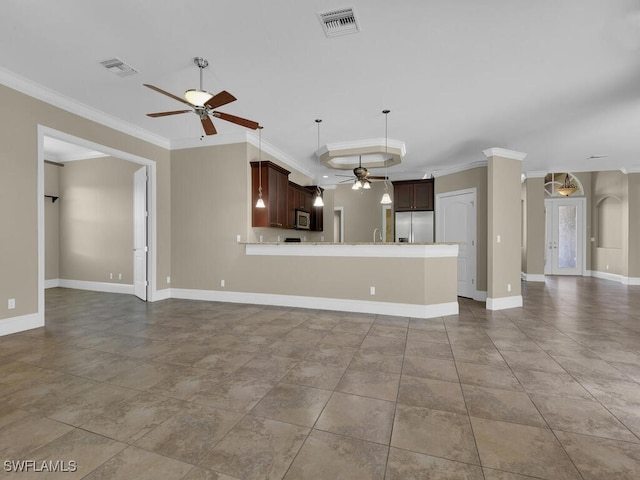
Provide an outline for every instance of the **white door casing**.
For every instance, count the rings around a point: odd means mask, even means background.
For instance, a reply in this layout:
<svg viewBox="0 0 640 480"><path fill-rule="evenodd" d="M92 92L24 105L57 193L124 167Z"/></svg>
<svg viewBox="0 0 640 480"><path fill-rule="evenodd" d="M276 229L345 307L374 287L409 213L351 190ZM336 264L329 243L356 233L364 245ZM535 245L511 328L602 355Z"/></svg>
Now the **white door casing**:
<svg viewBox="0 0 640 480"><path fill-rule="evenodd" d="M435 222L436 242L446 242L459 243L458 266L458 296L470 298L478 298L476 279L476 260L477 256L476 233L476 218L477 212L476 189L463 190L443 193L436 196L436 217Z"/></svg>
<svg viewBox="0 0 640 480"><path fill-rule="evenodd" d="M147 238L147 219L148 215L147 206L147 169L145 165L134 173L134 199L133 203L134 215L134 246L133 250L134 294L142 300L147 300L147 255L148 251Z"/></svg>

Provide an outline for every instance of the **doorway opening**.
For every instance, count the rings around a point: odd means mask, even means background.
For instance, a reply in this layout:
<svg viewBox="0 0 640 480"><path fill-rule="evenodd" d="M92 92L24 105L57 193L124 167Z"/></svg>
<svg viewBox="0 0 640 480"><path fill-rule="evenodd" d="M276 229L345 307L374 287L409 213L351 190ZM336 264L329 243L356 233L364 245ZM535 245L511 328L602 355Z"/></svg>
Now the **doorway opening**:
<svg viewBox="0 0 640 480"><path fill-rule="evenodd" d="M156 218L156 165L155 161L102 145L38 124L38 147L37 168L38 186L37 190L38 200L38 314L38 321L44 326L45 302L45 227L44 204L44 183L45 137L61 141L90 150L100 152L112 157L144 166L147 172L148 186L145 190L147 207L145 230L148 234L146 251L147 265L143 270L139 270L138 275L144 275L144 279L137 278L138 283L144 282L145 289L144 296L153 301L157 295L156 286L157 253Z"/></svg>
<svg viewBox="0 0 640 480"><path fill-rule="evenodd" d="M340 206L334 208L333 225L333 239L334 243L344 243L344 207Z"/></svg>

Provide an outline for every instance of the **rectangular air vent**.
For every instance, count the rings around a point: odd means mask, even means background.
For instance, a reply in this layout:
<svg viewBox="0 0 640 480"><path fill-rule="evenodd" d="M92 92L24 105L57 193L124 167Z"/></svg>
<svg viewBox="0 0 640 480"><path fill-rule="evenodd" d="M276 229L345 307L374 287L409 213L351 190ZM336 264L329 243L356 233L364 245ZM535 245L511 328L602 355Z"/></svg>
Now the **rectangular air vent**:
<svg viewBox="0 0 640 480"><path fill-rule="evenodd" d="M100 62L105 68L121 77L132 75L138 73L134 68L126 64L121 60L117 58L110 59Z"/></svg>
<svg viewBox="0 0 640 480"><path fill-rule="evenodd" d="M347 7L343 8L321 13L317 13L323 26L326 37L331 37L349 34L356 33L360 30L358 22L356 18L354 8L352 7Z"/></svg>

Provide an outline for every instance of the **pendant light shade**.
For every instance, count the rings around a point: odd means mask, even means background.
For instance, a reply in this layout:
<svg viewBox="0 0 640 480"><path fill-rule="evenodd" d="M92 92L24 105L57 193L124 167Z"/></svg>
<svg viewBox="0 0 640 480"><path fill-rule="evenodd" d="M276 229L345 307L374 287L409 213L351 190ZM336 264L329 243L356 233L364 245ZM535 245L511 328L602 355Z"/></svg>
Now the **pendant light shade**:
<svg viewBox="0 0 640 480"><path fill-rule="evenodd" d="M578 187L571 181L569 173L566 173L564 183L561 187L555 189L557 193L563 196L568 196L572 194L578 190Z"/></svg>
<svg viewBox="0 0 640 480"><path fill-rule="evenodd" d="M380 203L384 205L392 204L392 201L388 192L385 192L383 195L381 200Z"/></svg>
<svg viewBox="0 0 640 480"><path fill-rule="evenodd" d="M197 89L190 89L185 92L184 96L187 101L192 104L201 107L205 105L205 103L213 97L213 95L206 91Z"/></svg>
<svg viewBox="0 0 640 480"><path fill-rule="evenodd" d="M319 191L318 191L314 201L313 207L323 207L324 205L324 203Z"/></svg>
<svg viewBox="0 0 640 480"><path fill-rule="evenodd" d="M265 208L265 204L262 195L262 189L261 166L261 130L264 128L261 126L258 127L259 131L259 180L258 199L255 206L257 208Z"/></svg>

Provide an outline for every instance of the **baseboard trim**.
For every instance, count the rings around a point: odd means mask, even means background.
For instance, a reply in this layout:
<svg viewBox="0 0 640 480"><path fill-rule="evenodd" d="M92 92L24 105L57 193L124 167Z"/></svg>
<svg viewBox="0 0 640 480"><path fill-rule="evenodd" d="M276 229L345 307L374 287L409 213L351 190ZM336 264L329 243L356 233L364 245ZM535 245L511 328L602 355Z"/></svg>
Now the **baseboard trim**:
<svg viewBox="0 0 640 480"><path fill-rule="evenodd" d="M473 298L476 301L482 302L486 302L487 298L487 292L485 291L475 291Z"/></svg>
<svg viewBox="0 0 640 480"><path fill-rule="evenodd" d="M238 303L254 304L326 310L401 316L420 318L431 318L449 315L455 315L459 313L459 307L457 302L452 302L429 305L423 305L330 298L256 293L185 289L175 289L171 288L171 298Z"/></svg>
<svg viewBox="0 0 640 480"><path fill-rule="evenodd" d="M60 285L60 279L47 279L49 280L45 280L45 284L44 288L46 289L59 287Z"/></svg>
<svg viewBox="0 0 640 480"><path fill-rule="evenodd" d="M172 289L168 288L166 289L158 290L154 292L152 292L151 298L148 300L152 302L164 300L172 298Z"/></svg>
<svg viewBox="0 0 640 480"><path fill-rule="evenodd" d="M523 300L521 294L516 296L495 298L487 298L486 305L487 310L498 310L514 308L521 307L523 306Z"/></svg>
<svg viewBox="0 0 640 480"><path fill-rule="evenodd" d="M544 274L530 274L523 272L522 272L521 276L522 280L529 282L545 282L545 278L546 278Z"/></svg>
<svg viewBox="0 0 640 480"><path fill-rule="evenodd" d="M8 335L41 327L45 324L43 315L36 313L34 313L15 317L12 317L0 320L0 336Z"/></svg>
<svg viewBox="0 0 640 480"><path fill-rule="evenodd" d="M624 278L622 275L616 274L612 274L607 272L593 271L594 270L590 271L590 276L598 278L616 282L619 283L624 283Z"/></svg>
<svg viewBox="0 0 640 480"><path fill-rule="evenodd" d="M640 277L623 277L622 283L628 285L640 285Z"/></svg>
<svg viewBox="0 0 640 480"><path fill-rule="evenodd" d="M102 282L84 281L77 280L59 279L59 287L103 292L110 293L134 294L134 286L130 284L123 284Z"/></svg>

